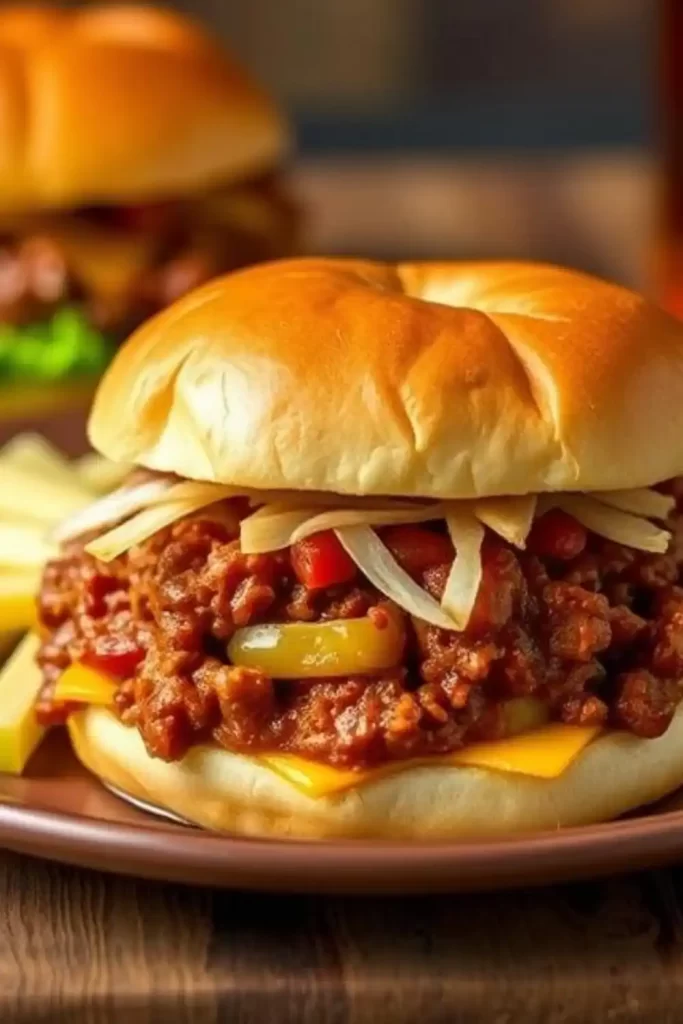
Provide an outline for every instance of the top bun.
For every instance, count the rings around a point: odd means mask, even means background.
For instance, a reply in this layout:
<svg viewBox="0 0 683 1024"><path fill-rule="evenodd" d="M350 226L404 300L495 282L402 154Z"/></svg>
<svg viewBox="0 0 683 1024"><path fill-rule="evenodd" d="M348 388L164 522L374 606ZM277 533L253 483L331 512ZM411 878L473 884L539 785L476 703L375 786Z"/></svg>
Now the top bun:
<svg viewBox="0 0 683 1024"><path fill-rule="evenodd" d="M0 9L0 211L142 200L177 195L270 169L280 159L288 143L285 122L266 95L229 56L192 22L178 15L144 6L94 6L79 11L20 5Z"/></svg>
<svg viewBox="0 0 683 1024"><path fill-rule="evenodd" d="M386 264L351 260L305 259L264 264L220 278L182 299L138 330L115 358L97 393L88 430L93 445L109 458L197 479L262 489L317 490L353 494L461 498L566 490L605 490L647 486L683 472L683 325L636 293L574 271L527 263Z"/></svg>

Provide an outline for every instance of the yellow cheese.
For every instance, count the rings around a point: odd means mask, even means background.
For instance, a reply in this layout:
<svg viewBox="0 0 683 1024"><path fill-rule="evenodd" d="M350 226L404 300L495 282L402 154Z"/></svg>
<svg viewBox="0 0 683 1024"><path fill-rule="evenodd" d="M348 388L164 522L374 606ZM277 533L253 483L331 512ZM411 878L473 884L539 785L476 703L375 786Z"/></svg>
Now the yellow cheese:
<svg viewBox="0 0 683 1024"><path fill-rule="evenodd" d="M388 763L378 768L364 771L341 770L289 754L272 754L259 756L259 762L285 779L301 791L314 798L331 795L412 767L437 764L447 766L468 765L508 773L514 773L549 779L559 776L600 730L596 727L576 727L555 723L504 740L472 745L449 755ZM112 703L116 685L99 672L81 664L74 664L63 673L56 685L55 698L60 701L108 705Z"/></svg>
<svg viewBox="0 0 683 1024"><path fill-rule="evenodd" d="M37 636L30 634L24 638L0 673L0 772L20 774L45 733L45 728L36 722L34 706L42 684L42 674L35 661L35 656L40 642Z"/></svg>
<svg viewBox="0 0 683 1024"><path fill-rule="evenodd" d="M101 673L80 663L75 663L65 670L59 678L55 687L54 696L57 701L102 705L106 706L111 705L117 688L115 684Z"/></svg>
<svg viewBox="0 0 683 1024"><path fill-rule="evenodd" d="M334 794L390 774L421 765L472 766L508 773L514 773L549 779L559 776L600 730L596 727L574 727L556 723L504 740L473 745L448 755L424 759L394 762L376 769L362 771L340 770L291 755L264 755L260 761L302 791L313 797L321 797Z"/></svg>
<svg viewBox="0 0 683 1024"><path fill-rule="evenodd" d="M260 762L307 795L315 798L329 795L358 786L364 782L387 773L387 767L366 771L341 770L296 756L285 754L274 754L258 757Z"/></svg>
<svg viewBox="0 0 683 1024"><path fill-rule="evenodd" d="M585 747L600 731L599 727L576 727L558 723L552 723L541 728L500 741L472 745L452 754L445 763L473 766L549 779L559 776Z"/></svg>

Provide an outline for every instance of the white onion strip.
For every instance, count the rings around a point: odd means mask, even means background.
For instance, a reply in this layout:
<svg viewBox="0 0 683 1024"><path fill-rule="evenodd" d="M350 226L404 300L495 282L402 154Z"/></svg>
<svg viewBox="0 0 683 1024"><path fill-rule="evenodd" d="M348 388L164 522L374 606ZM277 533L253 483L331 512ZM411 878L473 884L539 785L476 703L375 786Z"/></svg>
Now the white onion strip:
<svg viewBox="0 0 683 1024"><path fill-rule="evenodd" d="M589 530L611 541L633 548L654 553L665 553L670 543L670 533L654 525L645 519L607 506L591 497L583 495L558 494L555 505L568 513Z"/></svg>
<svg viewBox="0 0 683 1024"><path fill-rule="evenodd" d="M477 519L507 541L520 549L524 548L536 513L537 499L534 495L482 499L475 502L474 511Z"/></svg>
<svg viewBox="0 0 683 1024"><path fill-rule="evenodd" d="M268 514L263 511L270 506L266 506L242 521L240 527L241 549L245 554L260 554L282 549L291 545L297 529L316 517L319 510L311 508L285 511L278 511Z"/></svg>
<svg viewBox="0 0 683 1024"><path fill-rule="evenodd" d="M63 542L119 520L125 519L145 508L157 499L168 492L173 483L171 479L162 478L150 480L131 487L118 489L78 511L59 524L50 534L50 538L57 542Z"/></svg>
<svg viewBox="0 0 683 1024"><path fill-rule="evenodd" d="M359 508L353 509L332 509L321 513L305 522L292 533L292 544L314 534L331 529L343 528L358 525L365 525L373 527L426 522L445 518L449 506L446 502L409 509L384 508L375 510Z"/></svg>
<svg viewBox="0 0 683 1024"><path fill-rule="evenodd" d="M596 492L590 495L601 503L615 509L643 517L661 520L666 520L675 507L675 500L673 496L664 494L648 488L637 489L608 492Z"/></svg>
<svg viewBox="0 0 683 1024"><path fill-rule="evenodd" d="M666 552L671 535L645 518L665 519L674 501L647 488L594 494L547 494L459 501L420 502L296 492L256 492L213 483L155 480L110 496L73 517L54 534L57 539L65 539L68 530L82 532L102 524L102 515L125 521L88 545L87 550L102 561L109 561L174 522L214 505L217 512L223 499L241 496L264 503L240 524L242 550L249 555L283 549L311 535L333 528L342 544L364 575L378 590L415 618L448 630L464 630L473 612L482 577L481 550L485 525L510 543L523 549L534 518L555 506L563 509L594 533L632 548L654 552ZM414 581L397 562L372 528L398 523L417 523L445 518L457 553L440 604ZM125 503L137 514L127 520Z"/></svg>
<svg viewBox="0 0 683 1024"><path fill-rule="evenodd" d="M482 578L482 569L481 548L485 533L483 525L472 515L464 514L451 514L445 518L455 550L455 558L452 564L440 605L454 621L458 629L464 630L468 623L474 607Z"/></svg>
<svg viewBox="0 0 683 1024"><path fill-rule="evenodd" d="M373 529L363 524L336 529L335 532L343 547L370 582L382 593L405 611L419 619L447 630L458 630L459 626L437 601L417 584L395 560Z"/></svg>
<svg viewBox="0 0 683 1024"><path fill-rule="evenodd" d="M165 527L217 502L216 494L206 489L203 494L198 492L194 499L187 497L173 500L169 499L151 506L107 533L93 540L84 549L102 562L110 562L132 547L143 542Z"/></svg>

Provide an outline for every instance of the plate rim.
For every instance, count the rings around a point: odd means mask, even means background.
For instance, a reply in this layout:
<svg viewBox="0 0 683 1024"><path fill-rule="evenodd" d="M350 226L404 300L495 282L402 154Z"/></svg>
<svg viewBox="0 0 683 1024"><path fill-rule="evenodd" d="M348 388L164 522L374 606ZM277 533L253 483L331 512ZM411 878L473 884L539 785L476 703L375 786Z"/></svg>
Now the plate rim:
<svg viewBox="0 0 683 1024"><path fill-rule="evenodd" d="M0 797L0 847L82 867L173 882L265 891L337 893L415 893L493 890L585 878L662 865L683 854L683 809L598 824L537 832L503 835L495 839L419 842L373 839L329 840L245 837L193 829L157 820L152 828L144 822L120 822L76 812L47 809Z"/></svg>

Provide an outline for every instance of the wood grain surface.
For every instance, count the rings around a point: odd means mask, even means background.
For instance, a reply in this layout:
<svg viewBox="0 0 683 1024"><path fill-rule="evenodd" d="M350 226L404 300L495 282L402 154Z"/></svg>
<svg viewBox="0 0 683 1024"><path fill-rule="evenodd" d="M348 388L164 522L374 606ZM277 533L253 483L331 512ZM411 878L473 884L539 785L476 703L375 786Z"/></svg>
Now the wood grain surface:
<svg viewBox="0 0 683 1024"><path fill-rule="evenodd" d="M258 896L204 891L107 877L4 854L0 856L0 1019L13 1021L130 1022L182 1021L307 1024L358 1024L492 1021L498 1024L533 1024L655 1020L662 1024L683 1020L683 871L650 873L602 882L498 895L380 900Z"/></svg>

